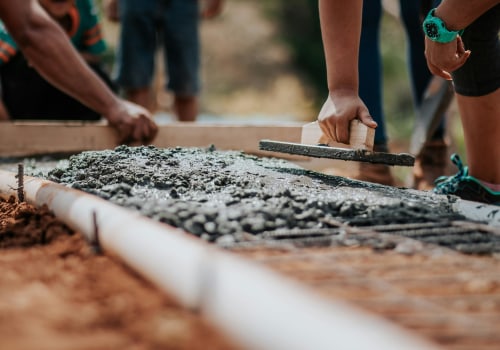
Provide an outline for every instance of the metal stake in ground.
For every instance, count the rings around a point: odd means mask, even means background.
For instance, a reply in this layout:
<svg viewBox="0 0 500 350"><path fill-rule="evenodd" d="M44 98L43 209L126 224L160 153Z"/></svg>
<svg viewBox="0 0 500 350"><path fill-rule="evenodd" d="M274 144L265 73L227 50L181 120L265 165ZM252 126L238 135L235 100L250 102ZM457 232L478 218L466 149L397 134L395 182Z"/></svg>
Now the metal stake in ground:
<svg viewBox="0 0 500 350"><path fill-rule="evenodd" d="M97 222L97 215L96 211L93 211L92 214L93 226L94 230L94 234L93 238L90 243L92 249L95 254L101 254L102 250L100 245L99 234L99 230Z"/></svg>
<svg viewBox="0 0 500 350"><path fill-rule="evenodd" d="M18 180L18 185L17 190L18 200L19 202L23 202L25 201L24 192L24 167L22 163L19 163L18 166L18 173L16 176L16 177Z"/></svg>

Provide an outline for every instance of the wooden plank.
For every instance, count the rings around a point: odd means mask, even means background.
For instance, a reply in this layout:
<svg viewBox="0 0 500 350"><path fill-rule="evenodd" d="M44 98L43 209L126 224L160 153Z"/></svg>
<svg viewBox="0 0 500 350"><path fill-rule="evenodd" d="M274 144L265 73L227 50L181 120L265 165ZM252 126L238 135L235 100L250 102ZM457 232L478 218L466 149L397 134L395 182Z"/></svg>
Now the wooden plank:
<svg viewBox="0 0 500 350"><path fill-rule="evenodd" d="M294 141L292 140L287 142L301 143L302 144L311 145L326 144L332 147L352 149L358 149L372 151L374 145L375 129L367 126L357 119L353 119L350 123L350 127L349 144L337 143L327 138L323 133L317 121L304 125L302 131L300 140Z"/></svg>
<svg viewBox="0 0 500 350"><path fill-rule="evenodd" d="M1 122L0 127L0 157L17 157L56 153L70 153L88 150L96 150L111 149L117 146L116 135L112 128L102 123L93 123L71 122L66 123L32 122ZM184 123L177 122L159 126L159 132L152 144L158 147L164 148L180 146L185 147L206 147L212 144L218 149L225 150L241 150L249 153L270 156L284 156L271 152L260 151L258 147L260 139L270 139L282 141L295 141L300 140L303 123L293 123L266 125L218 124Z"/></svg>

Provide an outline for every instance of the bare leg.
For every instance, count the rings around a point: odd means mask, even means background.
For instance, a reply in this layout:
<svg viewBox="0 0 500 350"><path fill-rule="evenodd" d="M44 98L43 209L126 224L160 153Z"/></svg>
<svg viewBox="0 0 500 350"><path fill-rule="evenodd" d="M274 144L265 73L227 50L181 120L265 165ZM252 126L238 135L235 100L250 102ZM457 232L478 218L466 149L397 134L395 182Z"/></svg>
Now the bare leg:
<svg viewBox="0 0 500 350"><path fill-rule="evenodd" d="M151 89L148 87L143 87L145 88L140 88L126 91L126 96L129 101L133 102L142 106L150 111L152 110L152 104Z"/></svg>
<svg viewBox="0 0 500 350"><path fill-rule="evenodd" d="M191 122L196 120L198 113L198 98L195 96L188 96L190 97L182 96L176 96L174 103L174 108L177 115L179 121L187 122Z"/></svg>
<svg viewBox="0 0 500 350"><path fill-rule="evenodd" d="M494 92L480 97L468 97L456 94L464 132L467 156L467 162L469 166L469 174L480 180L495 184L500 184L500 88Z"/></svg>

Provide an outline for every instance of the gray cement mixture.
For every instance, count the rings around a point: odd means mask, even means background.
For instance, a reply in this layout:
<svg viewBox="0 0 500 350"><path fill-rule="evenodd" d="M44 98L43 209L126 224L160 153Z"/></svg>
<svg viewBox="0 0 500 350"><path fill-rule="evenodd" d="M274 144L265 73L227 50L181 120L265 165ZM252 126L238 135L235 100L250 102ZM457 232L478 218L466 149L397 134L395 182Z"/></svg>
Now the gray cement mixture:
<svg viewBox="0 0 500 350"><path fill-rule="evenodd" d="M113 150L85 152L73 156L45 175L48 179L101 197L118 205L133 209L148 217L183 229L210 242L229 243L247 240L249 236L258 237L272 236L273 232L287 231L322 230L338 227L338 223L359 226L437 222L462 219L461 215L452 210L452 198L419 191L390 187L325 175L300 168L287 161L269 158L260 158L233 151L219 151L212 147L206 149L187 148L160 149L153 147L132 147L120 146Z"/></svg>

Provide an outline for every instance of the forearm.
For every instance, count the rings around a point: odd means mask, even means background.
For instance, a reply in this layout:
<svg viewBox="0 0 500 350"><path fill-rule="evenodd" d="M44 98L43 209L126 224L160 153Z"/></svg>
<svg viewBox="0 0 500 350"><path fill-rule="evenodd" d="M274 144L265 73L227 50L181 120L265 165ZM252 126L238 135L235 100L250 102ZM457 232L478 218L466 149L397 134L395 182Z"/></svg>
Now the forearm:
<svg viewBox="0 0 500 350"><path fill-rule="evenodd" d="M66 36L57 24L51 20L36 2L23 2L25 4L30 3L30 5L20 5L12 11L9 7L6 16L2 7L2 14L8 29L30 63L43 76L54 85L101 114L106 116L117 104L117 98L98 77L94 74L68 40Z"/></svg>
<svg viewBox="0 0 500 350"><path fill-rule="evenodd" d="M330 91L345 90L358 91L358 64L359 44L361 28L361 22L362 0L339 1L331 0L319 0L320 17L323 43L327 70L328 87Z"/></svg>
<svg viewBox="0 0 500 350"><path fill-rule="evenodd" d="M484 13L491 8L500 3L500 0L443 0L436 10L435 15L443 20L449 30L460 30L465 28L473 22Z"/></svg>

